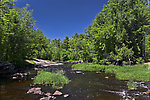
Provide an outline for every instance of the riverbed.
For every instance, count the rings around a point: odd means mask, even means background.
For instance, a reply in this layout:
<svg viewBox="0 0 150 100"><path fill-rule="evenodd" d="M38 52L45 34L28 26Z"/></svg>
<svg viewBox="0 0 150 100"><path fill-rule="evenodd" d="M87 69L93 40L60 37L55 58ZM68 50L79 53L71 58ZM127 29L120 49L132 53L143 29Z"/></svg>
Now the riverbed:
<svg viewBox="0 0 150 100"><path fill-rule="evenodd" d="M127 86L127 81L122 81L115 79L115 75L113 74L107 74L103 72L97 71L99 72L94 72L80 71L74 70L71 68L71 64L66 64L62 65L52 66L45 68L40 68L50 72L56 72L60 70L62 70L67 77L69 78L70 82L61 89L58 90L65 94L69 94L69 96L65 98L62 96L58 96L57 95L56 100L123 100L124 96L125 91L129 91L126 95L125 93L125 95L130 97L130 99L136 98L134 99L139 100L150 100L150 98L146 93L145 95L146 90L144 87L140 87L140 86L135 90L130 91ZM12 79L12 77L1 77L0 80L0 100L38 100L44 96L40 96L42 95L27 94L27 91L32 87L41 87L43 92L47 92L54 93L56 89L54 89L50 86L34 86L33 84L33 80L30 79L36 75L36 71L32 70L27 70L24 72L30 73L26 78L20 79ZM149 82L138 82L136 83L140 85L143 84L143 86L150 84Z"/></svg>

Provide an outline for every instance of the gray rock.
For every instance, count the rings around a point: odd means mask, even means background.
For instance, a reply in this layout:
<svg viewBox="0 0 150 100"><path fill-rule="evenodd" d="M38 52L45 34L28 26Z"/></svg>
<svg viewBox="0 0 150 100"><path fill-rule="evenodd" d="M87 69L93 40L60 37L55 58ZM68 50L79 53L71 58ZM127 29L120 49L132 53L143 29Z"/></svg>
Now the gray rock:
<svg viewBox="0 0 150 100"><path fill-rule="evenodd" d="M7 63L3 62L4 63L0 63L0 74L5 74L3 75L7 74L11 74L16 72L18 70L15 70L15 66L11 63Z"/></svg>

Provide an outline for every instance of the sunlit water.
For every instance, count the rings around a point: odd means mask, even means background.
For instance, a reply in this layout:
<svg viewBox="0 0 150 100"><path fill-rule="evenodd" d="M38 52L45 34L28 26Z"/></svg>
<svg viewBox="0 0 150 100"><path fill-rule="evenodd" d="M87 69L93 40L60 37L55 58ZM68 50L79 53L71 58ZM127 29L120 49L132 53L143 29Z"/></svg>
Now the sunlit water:
<svg viewBox="0 0 150 100"><path fill-rule="evenodd" d="M101 100L123 100L123 96L121 92L129 90L127 88L127 81L121 81L114 78L116 77L112 74L106 74L103 72L87 72L81 71L83 72L72 70L71 65L66 65L62 66L51 66L51 67L44 69L51 72L55 72L59 70L63 70L64 71L66 76L68 77L70 81L69 84L64 86L64 88L59 90L60 91L64 94L69 94L69 97L65 98L62 96L57 96L56 100ZM31 75L26 78L26 79L14 80L6 78L0 78L0 100L38 100L43 96L31 94L26 94L26 92L32 87L33 82L31 79L31 77L33 77L35 73L35 71L28 71L31 72ZM150 97L147 95L142 93L147 90L140 88L138 90L134 91L130 91L130 93L131 97L136 99L137 100L150 100ZM42 91L46 93L47 92L53 93L56 90L54 89L53 89L49 86L39 86L42 87ZM38 86L33 86L36 87L40 87ZM145 84L149 84L148 82Z"/></svg>

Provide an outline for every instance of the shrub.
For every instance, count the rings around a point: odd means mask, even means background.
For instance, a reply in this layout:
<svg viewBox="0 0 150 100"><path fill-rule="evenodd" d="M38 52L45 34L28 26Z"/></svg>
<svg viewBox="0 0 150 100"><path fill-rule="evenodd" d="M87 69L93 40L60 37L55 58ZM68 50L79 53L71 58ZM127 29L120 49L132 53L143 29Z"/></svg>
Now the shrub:
<svg viewBox="0 0 150 100"><path fill-rule="evenodd" d="M144 63L144 59L141 57L137 58L137 59L136 63L139 64L140 64Z"/></svg>

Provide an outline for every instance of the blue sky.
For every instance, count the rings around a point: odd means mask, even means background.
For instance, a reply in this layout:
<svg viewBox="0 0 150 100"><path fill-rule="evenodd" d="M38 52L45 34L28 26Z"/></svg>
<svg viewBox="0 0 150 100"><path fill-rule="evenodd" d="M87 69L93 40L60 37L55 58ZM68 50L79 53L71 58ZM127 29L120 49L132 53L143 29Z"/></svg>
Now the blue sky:
<svg viewBox="0 0 150 100"><path fill-rule="evenodd" d="M30 5L29 9L33 9L33 16L36 21L36 25L44 34L48 38L52 39L50 40L57 38L57 39L60 38L61 40L65 38L65 36L69 36L69 38L73 38L71 37L76 33L84 33L84 29L88 27L91 24L95 17L97 13L99 13L102 9L104 4L108 4L107 3L108 0L18 0L16 4L17 7L21 8L26 6L26 4L28 4Z"/></svg>

